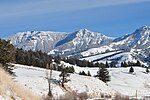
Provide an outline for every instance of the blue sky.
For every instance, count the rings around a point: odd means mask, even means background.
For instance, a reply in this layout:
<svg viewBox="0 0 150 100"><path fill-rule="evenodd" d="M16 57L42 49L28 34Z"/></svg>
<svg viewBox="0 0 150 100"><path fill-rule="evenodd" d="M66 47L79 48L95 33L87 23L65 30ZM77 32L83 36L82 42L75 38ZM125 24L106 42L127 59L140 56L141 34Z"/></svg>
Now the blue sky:
<svg viewBox="0 0 150 100"><path fill-rule="evenodd" d="M29 31L33 30L42 31L53 31L68 32L72 32L78 30L82 28L86 28L92 31L94 31L102 33L108 36L115 37L117 37L127 33L132 33L135 29L145 25L150 26L150 0L0 0L0 38L4 38L16 33L16 32L23 31Z"/></svg>

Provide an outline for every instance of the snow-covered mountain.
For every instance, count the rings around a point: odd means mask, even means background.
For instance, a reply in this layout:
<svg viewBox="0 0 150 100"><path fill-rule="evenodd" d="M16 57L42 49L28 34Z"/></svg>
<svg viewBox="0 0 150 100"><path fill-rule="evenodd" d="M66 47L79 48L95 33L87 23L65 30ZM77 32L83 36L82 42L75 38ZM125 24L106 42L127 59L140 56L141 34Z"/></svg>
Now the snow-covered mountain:
<svg viewBox="0 0 150 100"><path fill-rule="evenodd" d="M61 55L67 52L68 54L80 52L90 48L97 47L109 44L113 39L104 35L100 34L101 33L92 32L86 29L79 29L81 30L72 33L58 32L52 32L36 31L20 32L10 37L9 36L9 40L11 40L12 44L13 44L18 48L22 48L26 50L30 50L36 51L40 50L47 53L52 54L59 54Z"/></svg>
<svg viewBox="0 0 150 100"><path fill-rule="evenodd" d="M69 33L65 32L36 31L20 32L10 37L9 38L14 45L18 48L22 48L26 50L30 50L36 51L40 50L49 54L58 55L58 54L63 56L81 58L92 61L93 57L95 62L100 61L104 61L109 60L110 62L116 60L116 59L121 62L122 61L128 61L132 60L134 61L139 60L143 62L148 62L150 58L150 27L146 26L144 26L139 28L134 32L133 33L122 36L115 39L96 32L92 32L86 29L81 29L77 31ZM119 50L119 53L115 53L111 55L108 55L114 52L118 52ZM100 57L103 56L102 58Z"/></svg>
<svg viewBox="0 0 150 100"><path fill-rule="evenodd" d="M58 50L56 51L59 51L60 54L68 55L73 54L75 54L86 50L91 48L96 47L107 45L114 39L109 37L108 37L100 33L92 32L86 29L79 29L81 30L68 34L68 36L63 39L56 44L56 48L54 48Z"/></svg>
<svg viewBox="0 0 150 100"><path fill-rule="evenodd" d="M138 29L136 29L136 31L131 34L128 34L121 37L115 39L111 45L113 48L118 48L116 47L120 48L125 49L125 47L137 49L141 49L150 48L150 27L146 26L144 26Z"/></svg>
<svg viewBox="0 0 150 100"><path fill-rule="evenodd" d="M98 62L104 62L108 61L112 62L113 61L117 61L119 63L123 61L133 61L133 62L138 60L142 62L148 62L150 58L150 27L146 26L144 26L142 27L136 30L136 31L130 34L127 34L123 36L119 37L115 39L108 45L103 46L96 48L89 49L81 53L80 53L83 58L81 59L91 60L89 61Z"/></svg>
<svg viewBox="0 0 150 100"><path fill-rule="evenodd" d="M10 39L13 45L14 45L18 48L23 48L25 50L30 50L30 49L34 51L38 51L40 50L44 52L48 52L53 49L58 41L59 41L67 35L67 33L63 32L58 32L42 31L29 31L25 32L21 32L17 33L14 35L10 37L9 36L9 41Z"/></svg>

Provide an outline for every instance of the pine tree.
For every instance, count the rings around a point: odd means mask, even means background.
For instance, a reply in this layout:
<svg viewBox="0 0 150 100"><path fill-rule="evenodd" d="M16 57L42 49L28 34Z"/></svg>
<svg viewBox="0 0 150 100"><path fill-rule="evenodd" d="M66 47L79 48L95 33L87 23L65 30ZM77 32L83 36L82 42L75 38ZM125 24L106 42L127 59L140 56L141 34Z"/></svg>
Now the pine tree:
<svg viewBox="0 0 150 100"><path fill-rule="evenodd" d="M99 67L99 69L96 76L101 80L106 83L106 82L110 81L110 78L108 70L104 67Z"/></svg>
<svg viewBox="0 0 150 100"><path fill-rule="evenodd" d="M12 73L11 71L13 66L10 64L8 63L14 63L15 61L15 56L16 50L12 44L10 44L10 41L1 40L0 38L0 63L5 70L11 73L9 74L13 74Z"/></svg>
<svg viewBox="0 0 150 100"><path fill-rule="evenodd" d="M90 76L91 76L90 71L88 71L87 75Z"/></svg>
<svg viewBox="0 0 150 100"><path fill-rule="evenodd" d="M130 66L129 73L133 73L134 71L134 69L135 68L131 67Z"/></svg>
<svg viewBox="0 0 150 100"><path fill-rule="evenodd" d="M136 66L141 66L141 65L140 61L137 61Z"/></svg>
<svg viewBox="0 0 150 100"><path fill-rule="evenodd" d="M82 75L87 76L87 74L83 71L78 73L80 74L78 75Z"/></svg>
<svg viewBox="0 0 150 100"><path fill-rule="evenodd" d="M110 67L107 61L106 62L106 68L109 68Z"/></svg>
<svg viewBox="0 0 150 100"><path fill-rule="evenodd" d="M61 74L58 76L62 79L60 79L61 81L62 87L64 87L64 83L68 82L69 80L66 78L70 76L71 75L67 72L66 67L66 66L62 64L61 66L62 66Z"/></svg>
<svg viewBox="0 0 150 100"><path fill-rule="evenodd" d="M54 61L58 64L60 64L61 59L62 58L58 55L54 57Z"/></svg>
<svg viewBox="0 0 150 100"><path fill-rule="evenodd" d="M146 69L146 73L149 73L149 69L147 67Z"/></svg>

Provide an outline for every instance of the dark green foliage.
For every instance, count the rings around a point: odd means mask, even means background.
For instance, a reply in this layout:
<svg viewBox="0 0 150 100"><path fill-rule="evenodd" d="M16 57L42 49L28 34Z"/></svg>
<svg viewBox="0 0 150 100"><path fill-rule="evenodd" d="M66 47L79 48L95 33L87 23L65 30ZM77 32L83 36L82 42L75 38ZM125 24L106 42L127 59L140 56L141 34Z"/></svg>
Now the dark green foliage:
<svg viewBox="0 0 150 100"><path fill-rule="evenodd" d="M54 57L54 62L57 62L55 63L60 64L61 59L62 58L58 55Z"/></svg>
<svg viewBox="0 0 150 100"><path fill-rule="evenodd" d="M107 61L106 62L106 68L109 68L110 67Z"/></svg>
<svg viewBox="0 0 150 100"><path fill-rule="evenodd" d="M9 64L11 63L15 63L15 56L16 50L12 44L10 44L10 41L1 40L0 38L0 63L3 68L8 72L11 74L13 74L12 69L13 69L13 65Z"/></svg>
<svg viewBox="0 0 150 100"><path fill-rule="evenodd" d="M137 61L136 66L141 66L141 65L140 61Z"/></svg>
<svg viewBox="0 0 150 100"><path fill-rule="evenodd" d="M1 40L0 38L0 63L4 66L6 66L7 63L15 62L15 53L16 51L13 45L9 43L11 42L9 41Z"/></svg>
<svg viewBox="0 0 150 100"><path fill-rule="evenodd" d="M91 62L84 60L80 60L76 58L66 58L68 59L63 59L63 61L70 64L75 65L82 67L96 67L95 64L94 64Z"/></svg>
<svg viewBox="0 0 150 100"><path fill-rule="evenodd" d="M90 71L88 71L87 76L91 76Z"/></svg>
<svg viewBox="0 0 150 100"><path fill-rule="evenodd" d="M125 62L121 62L121 67L128 67L128 64Z"/></svg>
<svg viewBox="0 0 150 100"><path fill-rule="evenodd" d="M132 62L128 62L128 66L139 66L140 68L141 64L140 61L135 62L137 63Z"/></svg>
<svg viewBox="0 0 150 100"><path fill-rule="evenodd" d="M103 66L101 68L100 66L96 76L97 77L101 80L106 83L106 82L110 81L110 78L108 70Z"/></svg>
<svg viewBox="0 0 150 100"><path fill-rule="evenodd" d="M46 54L47 53L41 53L43 52L39 51L34 52L30 50L29 51L25 51L22 49L17 49L16 56L16 63L26 65L32 66L30 65L44 68L46 68L46 64L50 64L52 61L52 57Z"/></svg>
<svg viewBox="0 0 150 100"><path fill-rule="evenodd" d="M135 66L139 66L140 67L145 66L141 64L140 61L135 62L137 63L130 61L127 62L129 63L123 62L121 62L121 67L126 67Z"/></svg>
<svg viewBox="0 0 150 100"><path fill-rule="evenodd" d="M147 67L146 69L146 73L149 73L149 69Z"/></svg>
<svg viewBox="0 0 150 100"><path fill-rule="evenodd" d="M134 69L135 68L131 67L130 66L129 73L133 73L134 71Z"/></svg>
<svg viewBox="0 0 150 100"><path fill-rule="evenodd" d="M87 74L83 71L78 73L80 74L78 75L82 75L87 76Z"/></svg>
<svg viewBox="0 0 150 100"><path fill-rule="evenodd" d="M66 67L66 71L69 73L74 73L75 71L73 66L69 67Z"/></svg>
<svg viewBox="0 0 150 100"><path fill-rule="evenodd" d="M70 80L66 78L70 76L70 75L67 70L67 67L66 66L62 64L61 67L62 67L61 74L58 76L62 79L60 79L61 81L62 87L64 87L64 83L68 82Z"/></svg>
<svg viewBox="0 0 150 100"><path fill-rule="evenodd" d="M60 64L57 68L57 71L62 71L62 69L63 69L61 65Z"/></svg>
<svg viewBox="0 0 150 100"><path fill-rule="evenodd" d="M97 61L95 64L95 67L100 67L100 65Z"/></svg>
<svg viewBox="0 0 150 100"><path fill-rule="evenodd" d="M106 65L103 63L99 63L99 67L101 68L103 68L101 67L106 68Z"/></svg>
<svg viewBox="0 0 150 100"><path fill-rule="evenodd" d="M111 69L112 68L116 68L117 62L116 61L112 61L110 64Z"/></svg>

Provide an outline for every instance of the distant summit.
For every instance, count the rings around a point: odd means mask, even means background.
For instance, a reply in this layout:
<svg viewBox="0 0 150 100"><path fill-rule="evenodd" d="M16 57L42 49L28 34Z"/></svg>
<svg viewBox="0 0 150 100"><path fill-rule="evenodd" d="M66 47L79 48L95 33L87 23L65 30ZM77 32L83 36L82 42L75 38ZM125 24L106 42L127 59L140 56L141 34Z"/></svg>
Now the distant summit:
<svg viewBox="0 0 150 100"><path fill-rule="evenodd" d="M93 32L87 29L81 29L77 31L69 33L65 32L60 32L40 31L35 31L19 32L13 36L9 37L9 39L12 43L12 44L18 48L22 48L25 50L29 50L38 51L40 50L49 54L56 55L60 55L65 57L69 57L84 58L86 54L86 56L91 56L100 54L104 54L103 58L98 59L101 60L107 61L108 59L106 58L111 57L110 61L117 61L114 59L122 59L124 62L125 60L134 58L138 59L144 62L144 61L148 61L150 53L150 27L148 26L142 26L134 31L133 33L129 34L116 38L112 38L96 32ZM116 51L116 53L108 56L108 54L107 53ZM116 54L120 54L121 55L117 57ZM113 56L116 56L117 58L113 58ZM124 59L124 61L122 57L126 57ZM101 56L96 57L97 59ZM126 54L121 54L123 53L125 53ZM99 61L98 60L94 60L97 61Z"/></svg>

